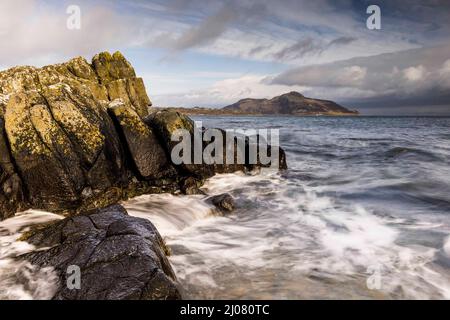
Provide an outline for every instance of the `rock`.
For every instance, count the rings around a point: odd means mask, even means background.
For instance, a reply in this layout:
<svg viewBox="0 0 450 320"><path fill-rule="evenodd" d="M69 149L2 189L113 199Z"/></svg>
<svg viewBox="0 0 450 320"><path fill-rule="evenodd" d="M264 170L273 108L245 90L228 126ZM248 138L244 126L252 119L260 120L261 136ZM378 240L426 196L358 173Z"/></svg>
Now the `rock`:
<svg viewBox="0 0 450 320"><path fill-rule="evenodd" d="M148 107L151 106L151 102L146 93L145 87L142 78L136 78L135 71L131 65L119 51L111 55L107 51L94 56L92 62L93 66L98 76L100 83L105 85L110 100L121 99L131 104L139 115L139 116L144 117L148 115Z"/></svg>
<svg viewBox="0 0 450 320"><path fill-rule="evenodd" d="M0 220L13 216L15 212L25 209L27 205L24 202L24 197L22 189L22 182L16 171L13 163L12 162L11 156L4 128L4 122L2 118L0 118Z"/></svg>
<svg viewBox="0 0 450 320"><path fill-rule="evenodd" d="M113 97L126 101L131 113L146 117L150 103L141 79L137 78L132 67L120 53L103 53L94 57L92 66L83 58L75 58L66 63L37 68L31 67L18 67L0 72L0 147L2 152L0 170L0 220L21 209L30 207L57 212L66 211L73 212L84 206L85 202L107 205L121 200L124 194L131 194L127 190L117 192L117 188L134 188L131 183L135 173L126 152L128 145L121 140L107 109L108 101ZM155 158L161 156L163 149L159 144L152 143L159 152L155 153L143 172L142 179L150 177L147 171L151 168L162 176L168 172L155 167ZM124 90L108 92L108 86L112 82L125 82ZM161 162L165 164L168 160L162 155ZM160 181L151 184L161 185ZM143 192L148 186L140 188ZM86 193L87 188L92 192Z"/></svg>
<svg viewBox="0 0 450 320"><path fill-rule="evenodd" d="M176 192L180 190L187 194L202 194L200 187L206 179L217 173L227 173L252 170L262 166L261 162L251 165L246 157L244 163L223 164L215 163L195 163L192 158L190 163L173 164L171 154L178 141L172 141L172 135L179 129L184 129L191 138L202 133L190 118L174 111L153 109L149 115L150 101L145 91L142 79L137 77L130 63L119 53L100 53L94 57L91 64L79 57L64 63L37 68L31 67L18 67L0 72L0 221L21 210L31 208L66 214L76 214L83 211L107 206L128 198L147 193ZM248 150L249 141L236 139L234 146L235 152L239 146ZM280 168L286 168L284 152L280 149ZM209 146L204 141L201 146L202 151ZM194 142L191 152L193 158Z"/></svg>
<svg viewBox="0 0 450 320"><path fill-rule="evenodd" d="M150 221L129 216L123 207L117 205L100 210L71 218L67 218L45 228L29 234L27 241L40 249L20 257L41 268L53 267L59 278L58 288L53 299L62 300L153 300L181 299L181 295L177 287L176 278L166 256L167 249L160 235ZM81 289L70 290L67 286L68 266L79 266L81 273Z"/></svg>
<svg viewBox="0 0 450 320"><path fill-rule="evenodd" d="M208 201L218 208L221 212L225 213L229 213L235 210L235 203L234 199L230 194L226 193L224 194L217 195L209 198L206 200Z"/></svg>
<svg viewBox="0 0 450 320"><path fill-rule="evenodd" d="M137 174L141 176L145 179L160 178L164 176L169 176L175 173L168 160L165 152L155 135L152 129L144 123L138 114L126 103L121 100L116 100L109 104L109 111L126 142L127 148L137 170Z"/></svg>
<svg viewBox="0 0 450 320"><path fill-rule="evenodd" d="M200 194L204 195L205 193L199 188L203 185L204 181L193 177L188 177L180 181L180 188L182 193L188 195L196 195Z"/></svg>
<svg viewBox="0 0 450 320"><path fill-rule="evenodd" d="M192 155L191 164L183 164L179 166L181 173L188 173L201 179L205 179L210 177L217 173L232 173L238 171L249 171L262 166L259 154L256 155L258 161L254 164L251 164L248 157L249 149L249 141L248 137L240 136L235 137L233 146L228 147L226 141L226 130L218 129L222 133L223 139L223 163L220 164L216 163L210 165L204 164L194 164L193 156L194 152L194 145L192 141L192 147L191 153ZM206 128L195 128L193 121L186 116L178 112L168 109L153 112L144 120L157 134L164 145L168 154L171 154L173 149L179 142L170 140L172 136L178 129L183 129L190 133L193 142L194 130L201 130L205 132ZM285 153L283 149L279 147L279 169L287 169ZM234 147L234 163L226 164L226 158L227 152L232 152ZM238 149L244 154L244 161L238 161ZM207 146L208 142L204 142L202 151ZM268 156L270 156L270 146L268 146ZM270 164L265 166L269 168Z"/></svg>
<svg viewBox="0 0 450 320"><path fill-rule="evenodd" d="M167 154L171 155L174 147L180 142L171 140L173 135L177 130L185 130L191 135L191 141L193 141L193 136L196 129L193 121L185 115L164 109L153 112L150 116L145 119L145 122L155 131L166 150ZM191 163L184 163L178 166L179 172L182 175L193 175L199 179L204 179L214 175L214 168L212 165L200 164L194 164L194 143L192 142L191 159Z"/></svg>

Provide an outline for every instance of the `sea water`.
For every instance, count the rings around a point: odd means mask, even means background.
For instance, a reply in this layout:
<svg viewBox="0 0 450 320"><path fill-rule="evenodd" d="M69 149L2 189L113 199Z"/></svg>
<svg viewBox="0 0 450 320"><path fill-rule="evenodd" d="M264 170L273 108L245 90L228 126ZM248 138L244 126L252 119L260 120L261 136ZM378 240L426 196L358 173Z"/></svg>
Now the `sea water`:
<svg viewBox="0 0 450 320"><path fill-rule="evenodd" d="M228 129L280 129L281 146L286 150L289 169L280 173L269 170L247 174L241 173L218 175L208 180L203 189L209 194L229 193L236 199L237 209L232 215L219 216L203 196L146 195L127 201L125 205L131 215L147 218L154 223L171 249L170 261L182 287L185 298L200 299L450 299L450 118L400 117L194 117L206 126ZM10 289L0 297L45 298L52 296L52 270L37 271L28 266L26 277L15 278L10 275L18 268L10 258L15 253L30 250L27 244L14 241L18 236L18 230L32 224L36 213L43 220L57 218L34 212L0 223L2 250L0 256L0 283Z"/></svg>

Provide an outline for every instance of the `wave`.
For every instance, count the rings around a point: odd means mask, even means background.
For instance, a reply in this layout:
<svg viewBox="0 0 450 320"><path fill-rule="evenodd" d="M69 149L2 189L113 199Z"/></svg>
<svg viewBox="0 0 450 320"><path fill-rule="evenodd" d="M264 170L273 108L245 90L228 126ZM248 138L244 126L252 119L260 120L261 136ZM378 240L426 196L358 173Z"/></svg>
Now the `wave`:
<svg viewBox="0 0 450 320"><path fill-rule="evenodd" d="M437 250L429 247L416 245L407 247L397 244L401 226L405 226L405 221L389 217L379 217L361 206L340 203L336 198L318 195L317 188L308 187L297 181L289 180L268 170L260 175L231 174L215 176L207 181L203 189L210 194L229 192L236 198L238 208L235 214L227 217L215 217L202 196L186 196L181 198L165 195L144 196L127 203L130 214L148 218L154 222L172 250L171 262L188 298L247 298L251 299L278 298L418 298L450 298L450 279L446 275L436 271L437 266L433 264ZM376 290L369 290L368 283L374 274L381 277L381 286Z"/></svg>

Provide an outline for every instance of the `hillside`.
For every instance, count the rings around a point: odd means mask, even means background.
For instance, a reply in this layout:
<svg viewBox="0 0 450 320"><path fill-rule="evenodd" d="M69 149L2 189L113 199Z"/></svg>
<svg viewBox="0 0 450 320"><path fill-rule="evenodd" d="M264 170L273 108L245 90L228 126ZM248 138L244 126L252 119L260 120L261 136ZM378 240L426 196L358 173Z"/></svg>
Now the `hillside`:
<svg viewBox="0 0 450 320"><path fill-rule="evenodd" d="M269 99L244 99L221 109L227 113L248 114L285 114L302 116L300 115L355 115L359 112L349 110L332 101L308 98L297 92L292 92Z"/></svg>

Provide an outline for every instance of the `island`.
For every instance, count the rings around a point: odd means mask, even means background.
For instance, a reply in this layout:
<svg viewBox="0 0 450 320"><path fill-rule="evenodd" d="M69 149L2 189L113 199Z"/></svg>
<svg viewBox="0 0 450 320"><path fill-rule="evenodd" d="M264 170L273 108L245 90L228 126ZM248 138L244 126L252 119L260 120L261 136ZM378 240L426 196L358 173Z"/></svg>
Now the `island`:
<svg viewBox="0 0 450 320"><path fill-rule="evenodd" d="M355 116L360 115L358 111L348 109L332 101L310 98L304 96L297 92L293 91L270 99L255 99L247 98L225 107L221 108L206 108L202 107L188 108L167 108L189 115L281 115L304 116Z"/></svg>

